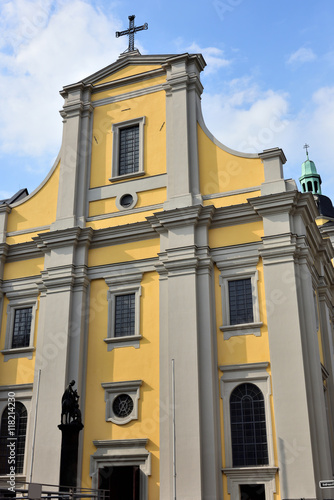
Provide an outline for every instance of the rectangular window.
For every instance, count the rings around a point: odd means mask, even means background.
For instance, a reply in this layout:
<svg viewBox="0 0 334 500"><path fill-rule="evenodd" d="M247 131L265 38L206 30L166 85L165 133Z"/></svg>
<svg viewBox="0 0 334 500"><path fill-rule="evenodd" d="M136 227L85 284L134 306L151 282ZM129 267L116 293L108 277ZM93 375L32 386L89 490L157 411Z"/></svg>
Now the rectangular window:
<svg viewBox="0 0 334 500"><path fill-rule="evenodd" d="M110 181L113 181L125 178L125 179L144 175L144 134L145 116L121 122L112 124L112 168Z"/></svg>
<svg viewBox="0 0 334 500"><path fill-rule="evenodd" d="M135 125L124 129L120 129L119 134L119 164L118 175L124 175L133 173L139 171L139 125Z"/></svg>
<svg viewBox="0 0 334 500"><path fill-rule="evenodd" d="M12 343L11 348L17 348L28 347L30 343L30 335L32 319L32 307L28 307L26 308L16 309L15 311L13 331L12 338Z"/></svg>
<svg viewBox="0 0 334 500"><path fill-rule="evenodd" d="M115 297L115 337L120 337L134 335L135 333L135 293L129 293L131 294L117 295Z"/></svg>
<svg viewBox="0 0 334 500"><path fill-rule="evenodd" d="M251 278L245 278L247 279L234 280L228 282L229 298L230 325L233 325L245 323L251 323L254 321L253 312L253 304L252 289Z"/></svg>

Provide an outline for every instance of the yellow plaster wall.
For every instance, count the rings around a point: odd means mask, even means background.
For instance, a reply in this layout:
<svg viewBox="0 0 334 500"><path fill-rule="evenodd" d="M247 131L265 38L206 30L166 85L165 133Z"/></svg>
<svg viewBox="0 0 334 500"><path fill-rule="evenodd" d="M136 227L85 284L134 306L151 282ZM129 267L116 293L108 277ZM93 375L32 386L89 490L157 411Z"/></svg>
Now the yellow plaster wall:
<svg viewBox="0 0 334 500"><path fill-rule="evenodd" d="M130 65L118 71L99 81L94 84L95 87L101 84L121 79L127 77L142 74L162 67L159 65L139 65Z"/></svg>
<svg viewBox="0 0 334 500"><path fill-rule="evenodd" d="M0 354L0 377L1 385L9 385L33 383L34 379L35 356L35 352L34 352L31 359L26 358L26 357L11 359L5 362L3 354ZM4 296L2 316L0 342L0 351L4 349L5 345L5 341L7 320L7 307L9 303L8 298ZM39 297L38 300L38 305L36 313L35 328L33 335L34 335L34 347L36 347L37 333L39 314Z"/></svg>
<svg viewBox="0 0 334 500"><path fill-rule="evenodd" d="M242 189L261 185L264 181L264 172L263 165L260 159L251 159L239 157L226 152L217 146L205 133L198 124L198 145L200 172L200 185L201 193L205 195Z"/></svg>
<svg viewBox="0 0 334 500"><path fill-rule="evenodd" d="M157 212L162 211L162 208L158 209L154 208L154 209L136 213L129 215L122 215L115 217L106 218L94 221L90 221L86 223L86 227L92 227L94 230L101 229L108 227L112 227L125 224L130 224L145 221L147 217L153 216L152 215Z"/></svg>
<svg viewBox="0 0 334 500"><path fill-rule="evenodd" d="M97 101L111 97L118 96L126 93L148 88L152 86L158 85L164 83L166 79L165 76L157 76L159 77L151 78L146 80L140 81L126 85L119 86L105 90L100 92L96 92L96 93L92 95L92 102L97 102Z"/></svg>
<svg viewBox="0 0 334 500"><path fill-rule="evenodd" d="M255 222L249 223L212 229L209 230L209 244L211 248L215 248L261 241L261 238L264 236L263 225L262 221Z"/></svg>
<svg viewBox="0 0 334 500"><path fill-rule="evenodd" d="M152 460L152 474L148 480L149 498L159 498L159 278L156 272L144 274L141 286L140 333L143 337L140 342L140 348L128 347L116 348L108 352L106 343L102 340L107 337L108 312L107 303L107 292L108 288L104 280L96 280L91 283L90 298L91 298L89 327L87 370L87 378L84 439L83 486L91 486L91 479L89 475L89 458L96 450L93 444L93 440L104 440L148 438L147 450L151 452ZM117 425L105 421L105 413L104 390L100 383L125 381L142 380L138 410L139 418L124 425Z"/></svg>
<svg viewBox="0 0 334 500"><path fill-rule="evenodd" d="M165 113L165 92L156 92L156 93L138 97L119 102L109 104L95 108L94 113L90 187L92 188L110 184L111 171L112 165L112 124L144 116L146 117L144 128L144 167L145 175L151 176L166 173L166 136L165 132L166 128L164 124L166 118Z"/></svg>
<svg viewBox="0 0 334 500"><path fill-rule="evenodd" d="M14 244L23 243L31 240L39 234L44 233L49 231L49 229L45 229L45 230L30 232L29 231L23 234L7 237L6 242L6 243L10 245Z"/></svg>
<svg viewBox="0 0 334 500"><path fill-rule="evenodd" d="M5 263L3 279L8 280L14 279L31 276L35 276L40 275L41 271L43 271L44 267L44 257L32 259L21 261Z"/></svg>
<svg viewBox="0 0 334 500"><path fill-rule="evenodd" d="M131 242L123 244L115 245L111 247L106 247L91 249L88 256L88 267L131 261L156 257L160 249L160 241L158 237L154 239L144 240L136 242Z"/></svg>
<svg viewBox="0 0 334 500"><path fill-rule="evenodd" d="M167 188L158 188L158 189L140 192L137 193L138 199L137 203L135 208L140 208L164 203L166 201L167 193ZM98 216L98 215L111 213L120 212L116 206L116 197L94 201L89 203L89 217ZM126 217L126 212L124 216Z"/></svg>
<svg viewBox="0 0 334 500"><path fill-rule="evenodd" d="M33 197L14 208L12 210L8 217L8 221L7 232L11 232L37 228L41 226L46 226L55 221L56 217L58 190L60 164L59 163L54 172L46 183ZM13 236L8 240L8 243L13 244L31 239L32 234L25 234L27 235Z"/></svg>
<svg viewBox="0 0 334 500"><path fill-rule="evenodd" d="M253 191L236 195L226 196L222 197L212 198L208 200L204 200L203 204L204 206L213 205L217 208L225 207L234 205L239 204L247 203L247 199L261 196L261 191Z"/></svg>

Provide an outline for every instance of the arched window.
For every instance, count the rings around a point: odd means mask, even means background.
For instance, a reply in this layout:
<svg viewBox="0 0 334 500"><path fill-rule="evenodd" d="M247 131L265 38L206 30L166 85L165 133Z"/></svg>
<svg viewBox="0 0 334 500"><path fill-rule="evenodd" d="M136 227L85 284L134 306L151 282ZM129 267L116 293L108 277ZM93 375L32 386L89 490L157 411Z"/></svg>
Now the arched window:
<svg viewBox="0 0 334 500"><path fill-rule="evenodd" d="M4 409L1 420L0 435L0 474L8 474L10 470L11 460L14 459L15 463L15 470L16 474L23 473L25 447L27 420L27 411L24 405L21 402L15 401L15 412L10 411L8 406ZM12 447L8 446L10 443L14 443Z"/></svg>
<svg viewBox="0 0 334 500"><path fill-rule="evenodd" d="M307 187L308 191L312 192L313 188L312 186L312 182L310 181L307 182Z"/></svg>
<svg viewBox="0 0 334 500"><path fill-rule="evenodd" d="M243 466L268 465L268 453L266 429L265 410L264 397L261 391L256 385L249 383L243 383L235 388L231 394L230 399L231 437L232 445L232 452L233 466Z"/></svg>

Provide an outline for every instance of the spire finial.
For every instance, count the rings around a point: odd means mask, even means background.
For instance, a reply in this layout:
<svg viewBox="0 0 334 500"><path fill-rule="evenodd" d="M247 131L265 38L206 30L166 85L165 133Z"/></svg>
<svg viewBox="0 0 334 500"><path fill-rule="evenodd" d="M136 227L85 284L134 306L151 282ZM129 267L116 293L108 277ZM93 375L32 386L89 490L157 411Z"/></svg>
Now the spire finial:
<svg viewBox="0 0 334 500"><path fill-rule="evenodd" d="M308 152L308 148L310 147L306 142L305 145L302 147L307 150L306 151L307 161L309 159Z"/></svg>
<svg viewBox="0 0 334 500"><path fill-rule="evenodd" d="M129 28L126 30L120 32L116 31L116 36L117 38L124 35L128 35L129 37L129 44L128 49L124 52L131 52L135 51L134 42L134 36L136 32L149 29L148 28L148 24L146 22L143 26L135 27L134 23L135 15L130 15L132 16L128 16L129 22Z"/></svg>

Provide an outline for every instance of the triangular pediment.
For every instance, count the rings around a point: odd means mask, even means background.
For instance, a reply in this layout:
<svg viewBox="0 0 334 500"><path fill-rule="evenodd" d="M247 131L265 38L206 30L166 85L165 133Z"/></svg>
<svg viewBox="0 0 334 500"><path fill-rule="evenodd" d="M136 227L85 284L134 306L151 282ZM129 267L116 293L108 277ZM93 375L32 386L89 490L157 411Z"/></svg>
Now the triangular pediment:
<svg viewBox="0 0 334 500"><path fill-rule="evenodd" d="M141 55L138 50L133 52L121 54L118 60L95 73L74 84L68 85L64 87L62 93L67 91L71 88L79 85L90 86L97 86L110 83L116 81L138 76L140 75L158 72L170 61L176 58L181 58L185 56L201 59L202 68L204 67L205 63L202 56L185 54L180 55L172 54L146 55Z"/></svg>

